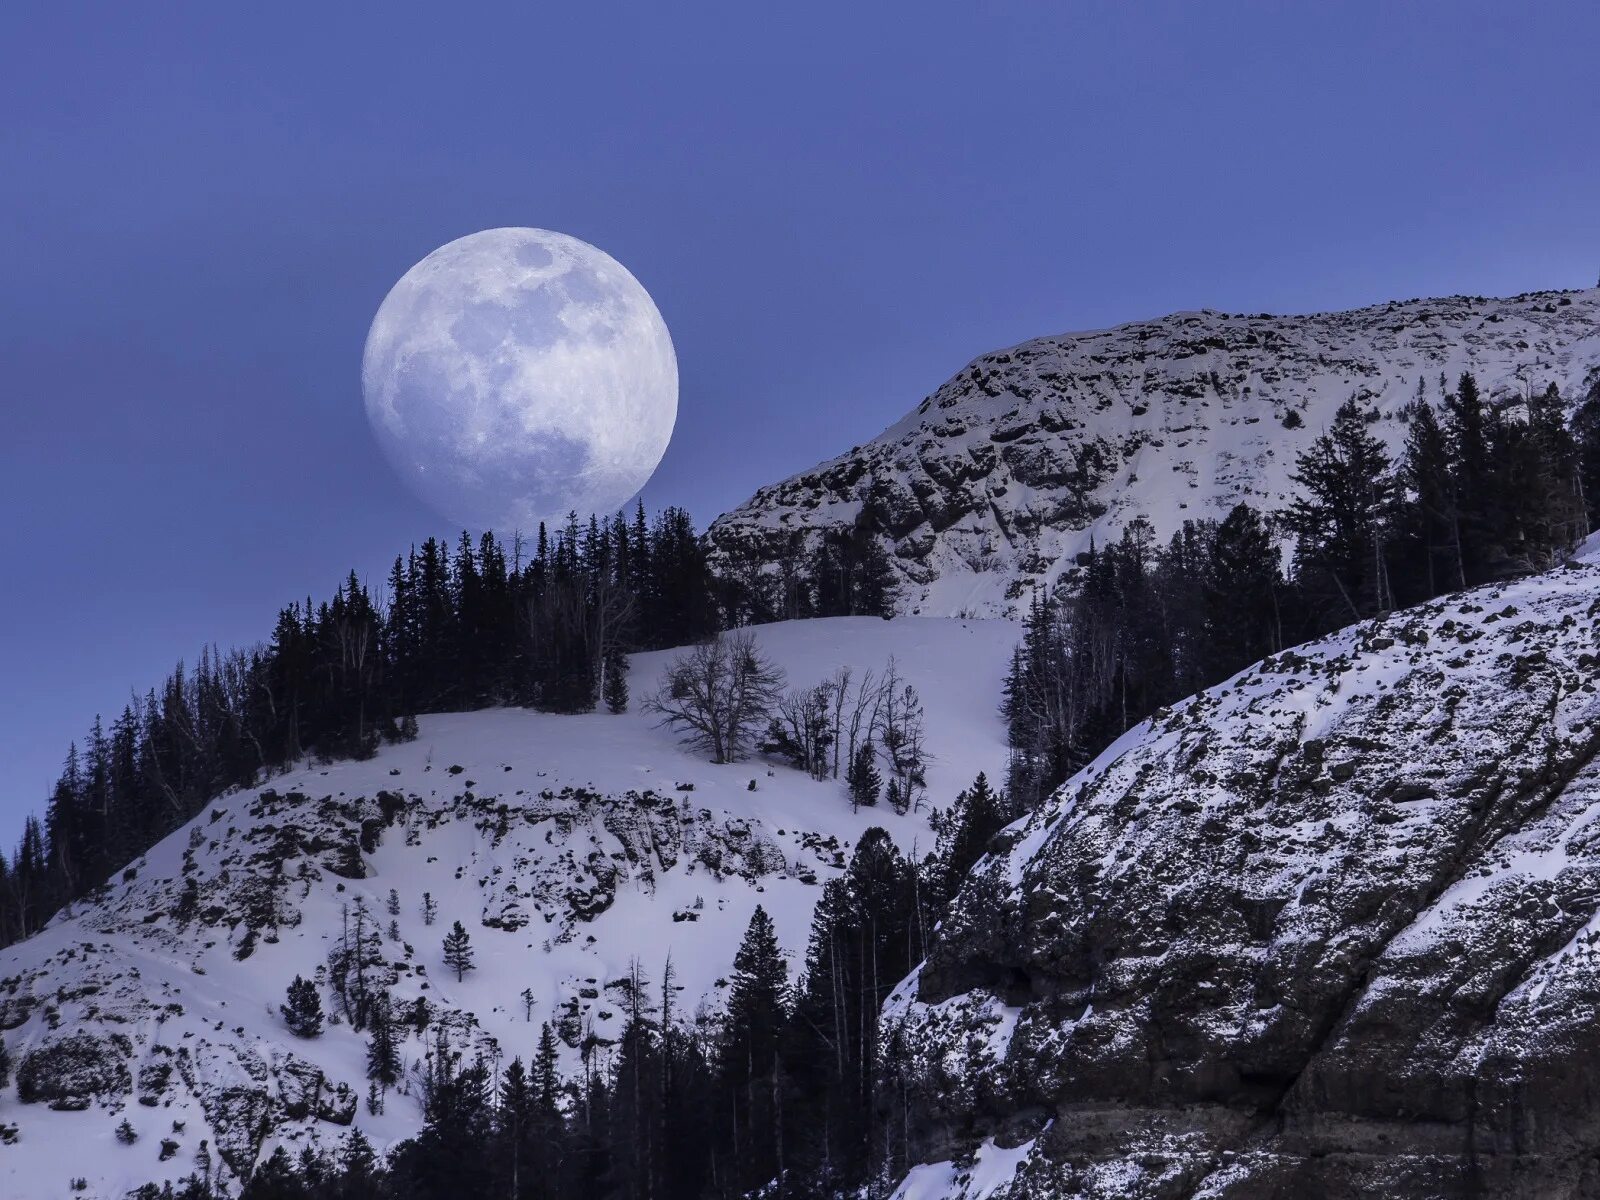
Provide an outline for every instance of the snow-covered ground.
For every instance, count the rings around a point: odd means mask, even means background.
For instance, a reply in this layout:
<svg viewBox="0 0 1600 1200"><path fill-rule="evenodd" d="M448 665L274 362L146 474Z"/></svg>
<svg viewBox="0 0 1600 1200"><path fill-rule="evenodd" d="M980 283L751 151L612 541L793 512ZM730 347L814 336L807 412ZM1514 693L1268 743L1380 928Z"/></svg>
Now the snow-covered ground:
<svg viewBox="0 0 1600 1200"><path fill-rule="evenodd" d="M36 938L0 952L0 1023L15 1061L76 1034L86 1035L88 1111L18 1103L16 1084L0 1094L0 1124L17 1126L16 1142L0 1148L0 1196L24 1199L65 1194L70 1178L86 1177L89 1197L112 1197L139 1183L188 1174L204 1139L211 1161L247 1162L280 1141L339 1138L348 1115L381 1147L413 1132L421 1119L413 1097L391 1094L382 1116L353 1101L365 1096L365 1038L341 1022L311 1041L290 1036L277 1009L293 976L315 977L358 897L377 919L397 1003L419 998L465 1015L457 1044L504 1060L531 1056L540 1022L564 1022L571 1040L619 1033L624 999L617 986L635 961L658 990L670 957L679 1012L718 1004L719 985L757 902L768 908L797 971L821 883L836 873L864 829L882 824L906 850L932 848L927 809L900 816L882 807L852 813L841 782L815 780L785 765L754 761L716 767L683 747L640 708L675 651L634 656L630 713L563 716L512 709L422 717L417 741L383 749L373 761L304 766L258 789L226 795L135 863L103 897L59 918ZM982 769L998 778L1005 763L1000 686L1018 630L1002 621L841 618L759 627L757 640L797 686L817 683L839 666L880 671L890 656L924 701L929 752L927 804L943 806ZM441 961L441 937L457 919L471 932L477 967L459 983ZM241 917L267 888L274 917L252 937ZM181 923L173 912L193 879L197 916ZM113 1129L126 1117L140 1139L119 1145ZM402 1049L408 1064L421 1058L425 1041L411 1036ZM423 893L439 906L434 923L424 924ZM265 1122L274 1130L259 1147L249 1131ZM163 1139L177 1147L161 1162Z"/></svg>

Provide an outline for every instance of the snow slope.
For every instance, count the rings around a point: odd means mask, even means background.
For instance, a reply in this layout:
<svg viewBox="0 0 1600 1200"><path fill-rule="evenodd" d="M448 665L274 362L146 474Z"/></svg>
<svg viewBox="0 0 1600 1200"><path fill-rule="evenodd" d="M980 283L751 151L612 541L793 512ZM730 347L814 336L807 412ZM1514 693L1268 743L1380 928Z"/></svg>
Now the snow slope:
<svg viewBox="0 0 1600 1200"><path fill-rule="evenodd" d="M717 767L688 752L637 707L675 652L635 655L630 676L635 709L624 715L560 716L513 709L423 717L417 741L383 749L373 761L304 766L257 789L229 794L130 866L125 877L30 940L0 952L0 1025L15 1062L34 1061L53 1091L40 1102L20 1104L17 1084L0 1094L0 1126L16 1126L15 1143L0 1147L0 1195L20 1200L65 1194L70 1177L87 1177L86 1197L115 1197L139 1183L186 1175L203 1156L235 1177L276 1144L339 1137L352 1120L382 1147L415 1131L421 1117L413 1097L391 1094L381 1117L366 1111L365 1037L338 1023L312 1041L290 1036L277 1010L293 975L315 976L358 897L387 930L389 889L398 892L397 940L383 933L383 968L402 1004L424 995L456 1026L455 1045L505 1060L530 1056L540 1021L559 1025L572 1069L583 1036L615 1037L621 1028L621 981L635 960L657 988L670 955L680 1012L717 1004L722 978L757 902L768 908L797 969L819 884L838 871L864 829L883 824L904 848L931 848L926 812L850 811L841 783L816 781L786 766L754 761ZM756 638L796 685L816 683L839 666L879 670L890 655L926 705L929 803L943 805L981 769L1000 773L1006 754L996 707L1016 628L1004 622L845 618L760 627ZM459 983L441 964L441 936L457 918L471 931L478 967ZM125 1117L141 1136L125 1147L112 1134ZM408 1064L422 1056L424 1039L408 1037L403 1052ZM424 891L439 905L431 928L420 913Z"/></svg>
<svg viewBox="0 0 1600 1200"><path fill-rule="evenodd" d="M1147 517L1164 539L1189 518L1219 517L1241 499L1269 511L1285 504L1297 455L1327 427L1337 406L1353 396L1377 415L1374 430L1395 448L1404 440L1404 411L1421 393L1437 403L1441 383L1471 369L1487 393L1505 403L1553 383L1574 403L1600 378L1600 289L1490 299L1462 297L1396 302L1348 312L1290 316L1186 312L1104 330L1035 339L976 359L896 424L868 443L768 488L714 523L709 532L723 565L778 562L824 530L850 525L870 495L901 575L900 611L933 615L1014 613L1032 583L1053 580L1094 537L1104 544L1135 516Z"/></svg>

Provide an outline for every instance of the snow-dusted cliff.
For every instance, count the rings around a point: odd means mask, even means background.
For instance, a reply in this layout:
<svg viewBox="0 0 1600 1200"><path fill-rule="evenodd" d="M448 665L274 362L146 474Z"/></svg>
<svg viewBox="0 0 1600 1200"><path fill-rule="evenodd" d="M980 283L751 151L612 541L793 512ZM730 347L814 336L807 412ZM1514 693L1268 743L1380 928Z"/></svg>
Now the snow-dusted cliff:
<svg viewBox="0 0 1600 1200"><path fill-rule="evenodd" d="M899 611L934 615L1002 613L1015 608L1030 581L1050 579L1095 536L1103 542L1137 514L1147 516L1164 537L1188 518L1220 516L1241 499L1267 510L1284 504L1297 454L1325 427L1339 404L1354 396L1379 414L1375 429L1395 447L1405 436L1401 412L1419 393L1438 401L1439 382L1471 369L1485 390L1504 400L1555 383L1574 402L1600 377L1600 289L1490 299L1460 297L1398 302L1342 313L1290 316L1183 313L1100 331L1041 338L976 359L892 428L867 444L768 488L712 525L711 536L722 557L749 555L770 563L793 551L793 537L851 524L871 495L904 584Z"/></svg>
<svg viewBox="0 0 1600 1200"><path fill-rule="evenodd" d="M761 761L715 766L689 753L638 709L625 715L559 716L512 709L421 718L421 737L369 760L303 768L218 801L130 866L101 896L78 904L37 936L0 952L0 1027L19 1071L0 1097L0 1197L79 1195L107 1200L142 1182L186 1176L203 1156L235 1179L275 1145L337 1140L354 1121L381 1147L414 1132L422 1120L417 1094L390 1094L382 1116L366 1109L366 1035L334 1022L314 1040L291 1035L278 1011L292 977L321 978L324 1009L339 1010L325 979L328 954L360 901L381 948L370 972L404 1012L422 996L464 1051L531 1058L541 1021L558 1027L573 1074L583 1037L615 1038L622 1024L624 981L634 960L657 989L670 955L681 1013L714 1005L756 903L770 911L786 952L800 957L820 883L838 873L860 833L883 824L906 849L931 845L926 811L899 816L883 808L852 812L842 785ZM1004 736L995 709L1015 630L1009 623L845 618L763 627L757 638L796 686L816 683L839 666L880 669L889 655L926 700L930 803L944 804L980 770L1003 770ZM470 931L478 966L459 983L442 961L441 938L457 919ZM672 651L634 656L631 680L636 698L654 688ZM409 1069L432 1038L408 1031L400 1052ZM139 1140L120 1145L114 1130L126 1118ZM422 914L424 892L438 905L431 925Z"/></svg>
<svg viewBox="0 0 1600 1200"><path fill-rule="evenodd" d="M907 1035L913 1132L920 1161L901 1187L904 1198L1133 1200L1486 1196L1552 1199L1600 1195L1600 1099L1587 1066L1600 1052L1600 573L1593 563L1441 599L1274 656L1131 730L1031 816L1004 832L967 880L925 963L886 1006Z"/></svg>

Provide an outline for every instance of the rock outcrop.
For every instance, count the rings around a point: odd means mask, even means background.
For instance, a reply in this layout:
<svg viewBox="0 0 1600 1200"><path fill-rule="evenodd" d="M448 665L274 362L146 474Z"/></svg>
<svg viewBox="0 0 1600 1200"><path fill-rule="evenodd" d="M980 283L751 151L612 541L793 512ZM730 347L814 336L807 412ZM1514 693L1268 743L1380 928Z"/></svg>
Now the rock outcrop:
<svg viewBox="0 0 1600 1200"><path fill-rule="evenodd" d="M1017 610L1032 583L1052 580L1097 535L1102 543L1135 516L1146 516L1164 537L1189 518L1219 517L1240 500L1269 510L1285 504L1297 455L1325 428L1339 404L1354 397L1375 414L1375 430L1396 448L1404 439L1406 410L1420 394L1437 402L1441 383L1471 369L1486 392L1507 403L1554 382L1574 402L1600 377L1600 290L1534 293L1506 299L1451 298L1397 302L1343 313L1283 316L1189 312L1093 332L1041 338L976 359L894 426L867 444L767 488L715 522L709 533L721 568L734 573L778 565L829 531L864 521L885 540L900 578L899 610L930 615L1002 615Z"/></svg>
<svg viewBox="0 0 1600 1200"><path fill-rule="evenodd" d="M1591 1069L1600 1047L1600 567L1574 565L1541 577L1444 598L1273 657L1134 729L1029 818L1006 830L966 883L926 962L889 1003L889 1017L907 1036L917 1166L906 1195L1221 1199L1498 1196L1546 1200L1600 1195L1600 1092Z"/></svg>

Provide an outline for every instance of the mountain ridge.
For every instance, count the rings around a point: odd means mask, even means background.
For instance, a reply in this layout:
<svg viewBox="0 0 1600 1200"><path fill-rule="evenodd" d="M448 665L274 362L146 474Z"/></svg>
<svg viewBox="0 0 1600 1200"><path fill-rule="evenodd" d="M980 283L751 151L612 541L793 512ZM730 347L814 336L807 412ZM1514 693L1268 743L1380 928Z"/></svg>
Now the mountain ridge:
<svg viewBox="0 0 1600 1200"><path fill-rule="evenodd" d="M1440 400L1438 381L1472 370L1486 394L1504 403L1554 382L1572 405L1600 380L1600 289L1531 292L1508 298L1456 297L1394 301L1346 311L1285 316L1194 310L1088 331L1035 338L978 356L877 438L765 488L712 523L707 534L721 570L774 569L830 532L863 527L887 548L900 588L898 611L931 615L1017 615L1032 584L1047 586L1097 539L1103 543L1140 515L1167 537L1187 518L1220 517L1239 500L1271 511L1287 502L1294 463L1345 400L1355 398L1375 412L1374 429L1395 450L1405 435L1404 412L1419 396Z"/></svg>

